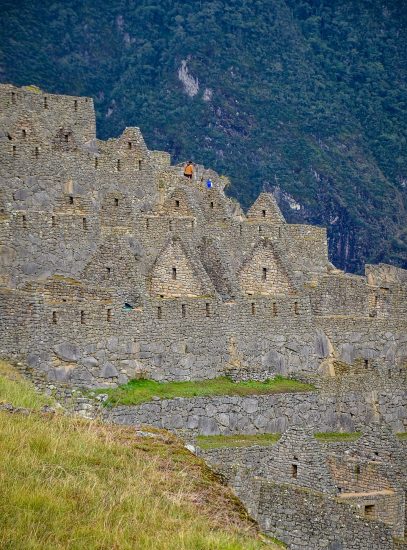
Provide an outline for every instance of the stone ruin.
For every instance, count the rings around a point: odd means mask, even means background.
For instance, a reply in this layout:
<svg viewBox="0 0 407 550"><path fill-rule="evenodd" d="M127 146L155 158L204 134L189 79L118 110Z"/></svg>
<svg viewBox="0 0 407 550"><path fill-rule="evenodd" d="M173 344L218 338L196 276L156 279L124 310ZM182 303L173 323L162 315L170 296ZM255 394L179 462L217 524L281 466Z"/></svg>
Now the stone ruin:
<svg viewBox="0 0 407 550"><path fill-rule="evenodd" d="M166 152L148 150L139 128L126 128L120 137L103 141L96 138L94 105L90 98L44 94L37 89L0 85L0 243L1 357L20 362L37 385L88 389L112 387L140 377L163 381L200 380L226 375L235 380L264 380L279 374L316 382L320 393L252 398L221 398L204 401L180 400L113 411L111 419L129 424L143 421L188 433L249 433L290 430L294 424L330 430L358 429L372 422L388 425L394 431L406 431L407 297L407 271L384 264L366 266L365 276L350 275L335 268L329 261L325 228L286 222L272 194L263 192L246 213L224 192L229 180L198 164L192 182L183 176L182 165L173 166ZM248 483L252 494L244 502L257 502L255 514L267 533L286 520L270 503L299 501L298 484L289 474L295 464L302 472L301 450L309 452L318 463L318 472L309 474L316 501L326 497L330 517L337 512L332 499L347 501L353 506L377 506L364 510L393 525L391 534L400 537L405 524L401 510L405 492L381 469L373 482L363 468L358 479L348 487L349 461L321 450L311 436L296 433L297 451L287 451L292 431L276 446L262 480ZM387 530L381 543L372 538L368 547L334 539L317 548L390 548ZM291 548L312 548L305 545L288 533ZM374 497L374 503L359 494L393 490ZM337 520L352 522L346 514ZM327 516L320 525L330 525ZM239 470L242 480L248 472Z"/></svg>

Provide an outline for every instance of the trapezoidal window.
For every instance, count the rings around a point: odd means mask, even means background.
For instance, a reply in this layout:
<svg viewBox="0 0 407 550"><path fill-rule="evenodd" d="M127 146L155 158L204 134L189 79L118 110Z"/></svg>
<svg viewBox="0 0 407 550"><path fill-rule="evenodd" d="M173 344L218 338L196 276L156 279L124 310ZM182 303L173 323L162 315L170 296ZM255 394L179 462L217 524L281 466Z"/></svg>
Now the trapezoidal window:
<svg viewBox="0 0 407 550"><path fill-rule="evenodd" d="M277 316L278 312L277 307L277 303L275 302L273 302L272 307L272 312L273 316Z"/></svg>
<svg viewBox="0 0 407 550"><path fill-rule="evenodd" d="M112 309L107 309L106 318L107 318L107 322L111 322L112 318Z"/></svg>
<svg viewBox="0 0 407 550"><path fill-rule="evenodd" d="M78 101L76 100L74 100L74 111L77 111L78 107Z"/></svg>
<svg viewBox="0 0 407 550"><path fill-rule="evenodd" d="M11 100L12 104L16 104L16 94L15 92L11 92Z"/></svg>
<svg viewBox="0 0 407 550"><path fill-rule="evenodd" d="M375 510L375 506L374 504L364 505L364 516L370 518L374 518L376 515Z"/></svg>
<svg viewBox="0 0 407 550"><path fill-rule="evenodd" d="M27 228L27 219L25 215L22 215L22 226L23 228Z"/></svg>
<svg viewBox="0 0 407 550"><path fill-rule="evenodd" d="M157 309L157 317L158 319L162 319L162 310L161 306L158 306Z"/></svg>
<svg viewBox="0 0 407 550"><path fill-rule="evenodd" d="M175 200L175 207L178 208L180 207L180 201L179 200Z"/></svg>
<svg viewBox="0 0 407 550"><path fill-rule="evenodd" d="M52 215L51 222L52 227L55 227L56 225L56 218L57 217L53 216Z"/></svg>
<svg viewBox="0 0 407 550"><path fill-rule="evenodd" d="M68 143L69 141L69 134L67 133L65 134L64 135L64 139L65 143Z"/></svg>
<svg viewBox="0 0 407 550"><path fill-rule="evenodd" d="M172 269L172 279L175 280L177 279L177 270L174 266Z"/></svg>
<svg viewBox="0 0 407 550"><path fill-rule="evenodd" d="M205 313L206 317L210 317L211 314L210 305L211 304L207 303L205 305Z"/></svg>
<svg viewBox="0 0 407 550"><path fill-rule="evenodd" d="M213 209L214 207L214 203L212 200L210 203L210 208Z"/></svg>
<svg viewBox="0 0 407 550"><path fill-rule="evenodd" d="M295 479L297 479L298 473L298 466L296 464L292 464L291 467L291 477Z"/></svg>
<svg viewBox="0 0 407 550"><path fill-rule="evenodd" d="M69 204L73 205L74 203L74 198L73 196L69 196Z"/></svg>
<svg viewBox="0 0 407 550"><path fill-rule="evenodd" d="M88 229L88 225L87 218L82 218L82 226L83 230L87 230Z"/></svg>
<svg viewBox="0 0 407 550"><path fill-rule="evenodd" d="M27 136L27 131L24 129L22 129L22 137L25 139Z"/></svg>
<svg viewBox="0 0 407 550"><path fill-rule="evenodd" d="M299 309L298 302L294 302L294 311L295 315L299 315Z"/></svg>
<svg viewBox="0 0 407 550"><path fill-rule="evenodd" d="M262 210L262 217L265 218L266 216L266 210Z"/></svg>
<svg viewBox="0 0 407 550"><path fill-rule="evenodd" d="M258 227L258 232L261 233L262 231L262 227L260 224Z"/></svg>
<svg viewBox="0 0 407 550"><path fill-rule="evenodd" d="M182 304L181 307L182 318L185 318L186 316L186 305L184 304Z"/></svg>
<svg viewBox="0 0 407 550"><path fill-rule="evenodd" d="M43 103L44 107L44 109L48 109L48 101L47 97L44 97Z"/></svg>
<svg viewBox="0 0 407 550"><path fill-rule="evenodd" d="M12 152L13 156L16 156L17 149L15 145L13 145L12 148Z"/></svg>
<svg viewBox="0 0 407 550"><path fill-rule="evenodd" d="M268 268L264 267L262 269L262 279L263 281L267 281L267 269Z"/></svg>
<svg viewBox="0 0 407 550"><path fill-rule="evenodd" d="M81 324L86 324L86 318L85 311L81 310L80 315L80 320Z"/></svg>
<svg viewBox="0 0 407 550"><path fill-rule="evenodd" d="M106 267L106 270L107 278L110 278L111 276L111 269L110 267Z"/></svg>
<svg viewBox="0 0 407 550"><path fill-rule="evenodd" d="M120 171L121 169L121 162L119 158L117 161L117 171Z"/></svg>
<svg viewBox="0 0 407 550"><path fill-rule="evenodd" d="M170 220L169 223L169 231L172 231L173 229L172 220Z"/></svg>
<svg viewBox="0 0 407 550"><path fill-rule="evenodd" d="M95 158L94 161L94 168L97 169L98 167L98 158Z"/></svg>
<svg viewBox="0 0 407 550"><path fill-rule="evenodd" d="M251 304L251 314L254 315L256 314L256 305L253 301Z"/></svg>
<svg viewBox="0 0 407 550"><path fill-rule="evenodd" d="M52 322L53 324L57 324L57 313L58 312L54 311L52 313Z"/></svg>
<svg viewBox="0 0 407 550"><path fill-rule="evenodd" d="M39 148L37 147L35 147L35 153L34 151L35 157L37 160L39 157Z"/></svg>
<svg viewBox="0 0 407 550"><path fill-rule="evenodd" d="M138 168L140 172L142 169L142 162L140 159L138 162Z"/></svg>
<svg viewBox="0 0 407 550"><path fill-rule="evenodd" d="M128 149L131 150L132 148L132 142L128 142Z"/></svg>
<svg viewBox="0 0 407 550"><path fill-rule="evenodd" d="M120 199L116 198L114 200L114 205L117 206L119 205L119 200Z"/></svg>

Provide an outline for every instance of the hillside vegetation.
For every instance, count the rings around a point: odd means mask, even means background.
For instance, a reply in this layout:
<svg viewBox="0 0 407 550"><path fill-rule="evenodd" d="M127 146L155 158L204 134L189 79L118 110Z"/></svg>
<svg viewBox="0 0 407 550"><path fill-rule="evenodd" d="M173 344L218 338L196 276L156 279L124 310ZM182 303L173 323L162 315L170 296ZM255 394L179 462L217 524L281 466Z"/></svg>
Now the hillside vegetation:
<svg viewBox="0 0 407 550"><path fill-rule="evenodd" d="M407 41L407 11L402 0L383 2L379 0L276 0L270 3L259 0L159 0L101 0L57 0L51 3L3 0L0 27L0 81L19 85L34 84L50 92L94 96L100 137L116 136L128 125L141 126L149 148L170 150L175 161L192 158L232 177L231 193L247 206L262 189L275 190L290 221L306 221L328 226L331 253L337 266L359 272L363 263L385 261L407 267L406 45Z"/></svg>
<svg viewBox="0 0 407 550"><path fill-rule="evenodd" d="M265 545L260 539L255 528L228 489L219 484L202 462L187 451L173 436L155 430L155 437L137 437L134 429L109 426L56 414L32 413L28 415L0 411L0 548L18 550L116 549L159 550L257 550L261 548L278 548L272 543ZM13 401L14 406L29 405L34 409L41 409L45 400L3 363L0 375L0 403ZM6 385L14 387L10 395L5 389Z"/></svg>

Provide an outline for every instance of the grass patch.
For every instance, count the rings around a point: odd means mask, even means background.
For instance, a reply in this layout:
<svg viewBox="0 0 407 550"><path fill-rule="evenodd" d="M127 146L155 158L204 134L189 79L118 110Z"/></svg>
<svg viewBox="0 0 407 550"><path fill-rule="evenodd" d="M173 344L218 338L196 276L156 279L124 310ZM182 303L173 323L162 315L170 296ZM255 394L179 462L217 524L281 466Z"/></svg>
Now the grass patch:
<svg viewBox="0 0 407 550"><path fill-rule="evenodd" d="M324 442L347 441L355 441L361 436L361 432L320 432L314 434L316 438L320 441Z"/></svg>
<svg viewBox="0 0 407 550"><path fill-rule="evenodd" d="M137 438L131 428L114 427L58 415L48 419L35 414L25 416L0 412L0 547L25 550L92 549L100 548L182 550L196 549L257 550L264 547L255 528L228 488L219 484L202 462L184 449L176 439Z"/></svg>
<svg viewBox="0 0 407 550"><path fill-rule="evenodd" d="M9 363L0 360L0 403L10 403L15 407L29 408L30 409L37 410L41 409L44 405L49 405L53 403L52 399L43 395L36 391L32 384L21 376L16 369L12 367Z"/></svg>
<svg viewBox="0 0 407 550"><path fill-rule="evenodd" d="M282 434L276 433L265 433L267 434L244 435L240 434L234 435L228 435L200 436L196 437L196 442L199 447L203 449L214 449L228 447L246 447L255 445L268 446L275 444L280 438Z"/></svg>
<svg viewBox="0 0 407 550"><path fill-rule="evenodd" d="M154 397L162 399L169 399L177 397L187 398L223 395L236 396L243 396L295 392L313 391L316 387L298 381L277 376L276 378L263 382L252 381L235 383L226 377L215 378L210 380L162 383L151 380L143 379L133 380L121 387L99 391L108 395L105 405L136 405L149 401Z"/></svg>
<svg viewBox="0 0 407 550"><path fill-rule="evenodd" d="M396 434L397 437L402 440L407 440L407 432L400 432Z"/></svg>

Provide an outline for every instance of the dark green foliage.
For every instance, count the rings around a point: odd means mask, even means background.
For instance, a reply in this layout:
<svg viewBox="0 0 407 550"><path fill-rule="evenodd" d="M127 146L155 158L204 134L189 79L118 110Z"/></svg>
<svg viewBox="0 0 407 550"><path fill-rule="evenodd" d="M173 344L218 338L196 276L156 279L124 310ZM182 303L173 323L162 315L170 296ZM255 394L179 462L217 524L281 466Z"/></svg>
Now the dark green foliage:
<svg viewBox="0 0 407 550"><path fill-rule="evenodd" d="M406 78L407 11L403 1L315 0L275 0L271 3L258 0L186 0L182 2L165 0L57 1L50 3L2 1L0 61L0 81L18 84L35 84L51 92L94 96L101 138L118 135L126 125L140 125L150 148L170 150L176 162L190 157L232 177L230 192L247 206L263 188L280 187L304 207L298 212L284 208L290 220L328 225L331 253L338 266L359 272L363 263L385 261L407 267L407 227ZM177 74L182 60L188 60L189 73L199 80L199 93L191 98L185 92ZM212 91L210 102L202 99L206 87Z"/></svg>

